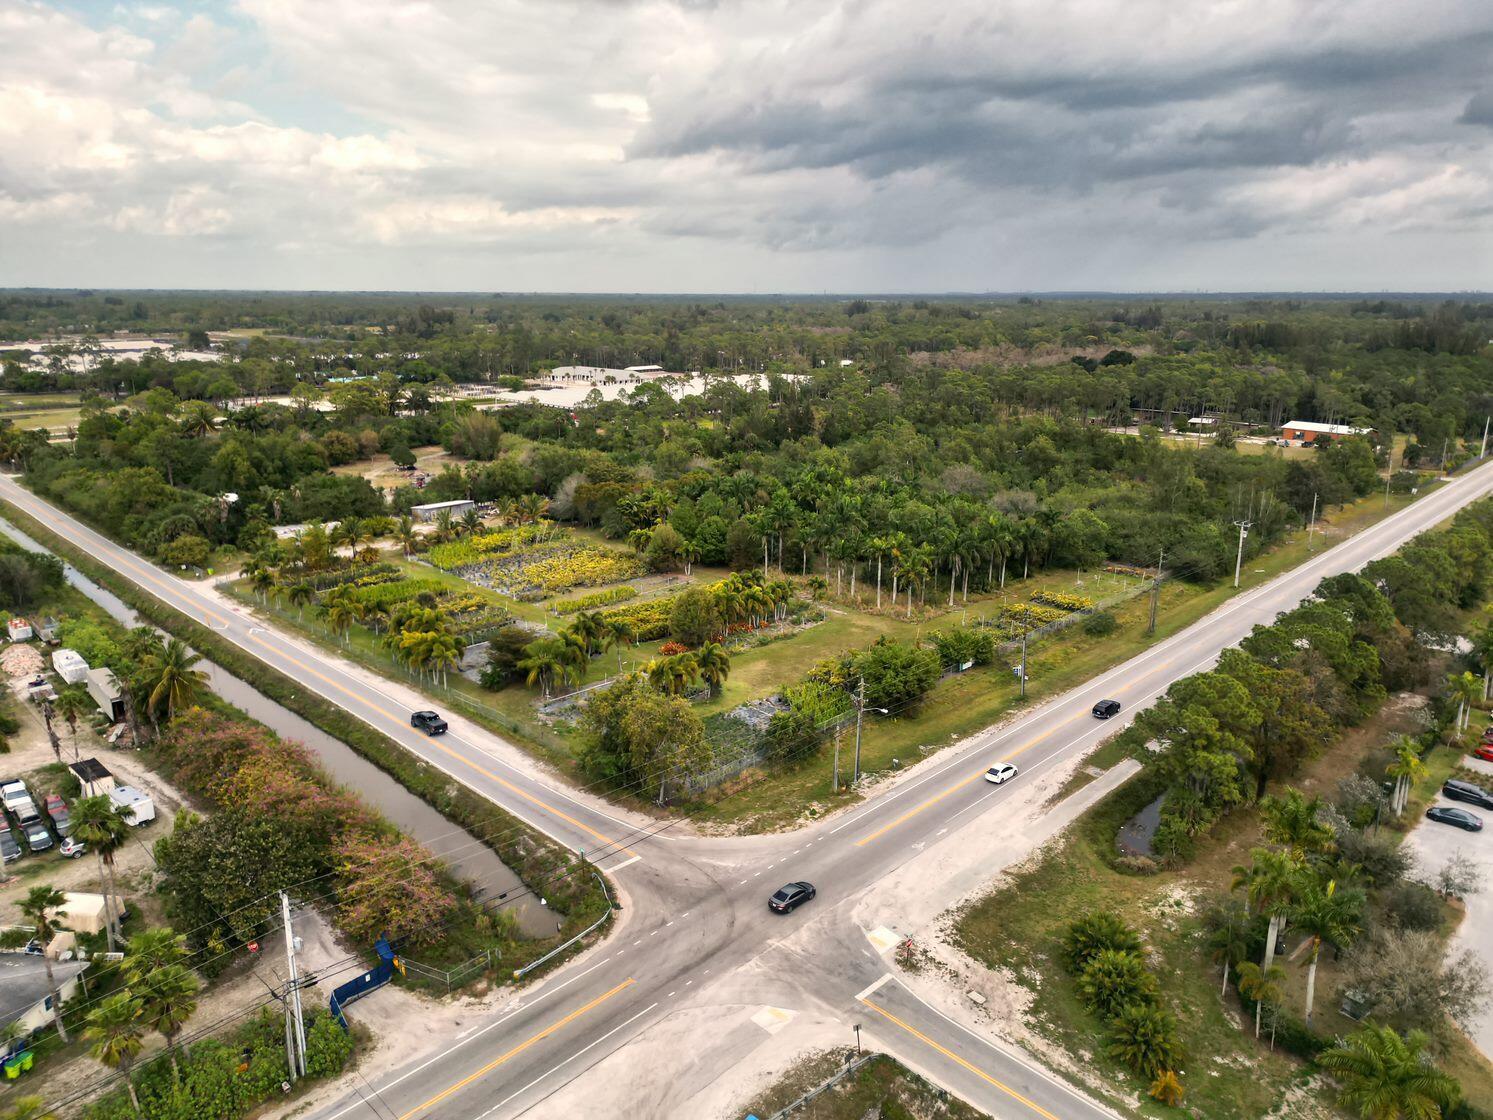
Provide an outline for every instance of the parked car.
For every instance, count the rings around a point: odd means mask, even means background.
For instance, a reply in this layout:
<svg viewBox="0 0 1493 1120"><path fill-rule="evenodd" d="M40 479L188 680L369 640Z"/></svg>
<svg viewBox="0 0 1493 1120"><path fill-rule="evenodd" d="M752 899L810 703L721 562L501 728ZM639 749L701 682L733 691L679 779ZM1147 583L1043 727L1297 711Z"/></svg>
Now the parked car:
<svg viewBox="0 0 1493 1120"><path fill-rule="evenodd" d="M58 794L48 794L45 799L44 806L46 814L51 820L58 835L65 838L70 835L71 829L70 813L64 800Z"/></svg>
<svg viewBox="0 0 1493 1120"><path fill-rule="evenodd" d="M1481 742L1485 744L1493 743L1493 723L1485 727L1481 735Z"/></svg>
<svg viewBox="0 0 1493 1120"><path fill-rule="evenodd" d="M66 858L80 858L86 851L86 845L81 841L68 837L61 842L59 849L62 856Z"/></svg>
<svg viewBox="0 0 1493 1120"><path fill-rule="evenodd" d="M433 711L415 711L411 717L411 725L415 728L423 731L428 735L436 735L445 733L449 729L446 721Z"/></svg>
<svg viewBox="0 0 1493 1120"><path fill-rule="evenodd" d="M1479 759L1487 761L1493 761L1493 744L1485 741L1474 750L1474 756Z"/></svg>
<svg viewBox="0 0 1493 1120"><path fill-rule="evenodd" d="M21 848L7 822L0 820L0 858L7 864L20 858L23 853Z"/></svg>
<svg viewBox="0 0 1493 1120"><path fill-rule="evenodd" d="M789 882L769 898L769 909L779 913L788 913L816 896L816 888L808 882Z"/></svg>
<svg viewBox="0 0 1493 1120"><path fill-rule="evenodd" d="M23 781L13 779L0 784L0 800L6 809L13 813L22 825L41 817Z"/></svg>
<svg viewBox="0 0 1493 1120"><path fill-rule="evenodd" d="M1446 798L1472 804L1484 809L1493 809L1493 795L1478 786L1468 782L1452 779L1445 781L1441 792Z"/></svg>
<svg viewBox="0 0 1493 1120"><path fill-rule="evenodd" d="M1014 765L1007 763L999 763L989 768L984 776L987 782L998 785L1006 782L1017 776L1018 770Z"/></svg>
<svg viewBox="0 0 1493 1120"><path fill-rule="evenodd" d="M43 851L53 846L54 842L50 833L43 821L37 820L21 826L26 838L28 847L34 852Z"/></svg>
<svg viewBox="0 0 1493 1120"><path fill-rule="evenodd" d="M1482 819L1470 812L1454 807L1436 806L1427 810L1426 817L1431 820L1461 828L1473 832L1482 830L1483 824Z"/></svg>
<svg viewBox="0 0 1493 1120"><path fill-rule="evenodd" d="M1121 706L1118 701L1111 699L1103 699L1094 705L1092 713L1095 718L1102 719L1109 719L1120 712Z"/></svg>

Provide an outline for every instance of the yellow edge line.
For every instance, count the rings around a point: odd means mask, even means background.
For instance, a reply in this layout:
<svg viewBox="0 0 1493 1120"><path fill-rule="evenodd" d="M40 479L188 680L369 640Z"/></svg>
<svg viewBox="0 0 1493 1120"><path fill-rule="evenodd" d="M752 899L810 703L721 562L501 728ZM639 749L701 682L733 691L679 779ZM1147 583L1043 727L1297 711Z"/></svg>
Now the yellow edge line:
<svg viewBox="0 0 1493 1120"><path fill-rule="evenodd" d="M432 739L430 746L465 765L516 795L595 838L608 847L613 846L616 842L457 752ZM247 634L248 640L272 650L303 672L315 677L334 689L366 704L396 726L403 729L404 721L386 708L347 688L291 654L275 647L252 634ZM151 569L135 563L130 553L125 549L126 559L120 563L136 572L136 582L148 583L166 592L175 591ZM207 619L216 621L227 627L231 621L204 605L196 604ZM60 532L61 524L57 519L38 511L27 511ZM624 846L621 851L631 855L637 854ZM166 605L178 610L182 609L163 599Z"/></svg>
<svg viewBox="0 0 1493 1120"><path fill-rule="evenodd" d="M868 999L861 999L862 1003L919 1040L1014 1099L1031 1109L1046 1120L1060 1120L1056 1116L1020 1093L975 1066Z"/></svg>
<svg viewBox="0 0 1493 1120"><path fill-rule="evenodd" d="M458 1081L428 1100L400 1116L398 1120L406 1120L442 1101L549 1036L635 983L635 979L630 977L609 991L594 999L508 1051L473 1073Z"/></svg>

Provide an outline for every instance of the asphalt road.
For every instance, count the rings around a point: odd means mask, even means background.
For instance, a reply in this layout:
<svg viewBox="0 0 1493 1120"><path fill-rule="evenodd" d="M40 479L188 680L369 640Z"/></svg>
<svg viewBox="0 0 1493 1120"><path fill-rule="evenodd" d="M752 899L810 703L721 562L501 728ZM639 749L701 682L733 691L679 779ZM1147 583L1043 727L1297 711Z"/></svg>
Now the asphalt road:
<svg viewBox="0 0 1493 1120"><path fill-rule="evenodd" d="M959 843L960 828L1022 795L1023 780L1091 748L1180 678L1208 667L1222 650L1300 601L1326 576L1359 568L1493 490L1493 464L1487 464L1263 586L1236 597L1197 623L1009 724L936 756L856 809L795 833L727 840L691 838L560 784L502 739L453 715L449 735L431 740L408 727L409 711L429 704L393 682L371 685L366 675L149 564L32 495L10 478L0 478L1 495L126 577L386 734L450 775L613 872L627 902L619 927L604 946L567 966L433 1056L376 1075L317 1116L322 1120L508 1117L544 1113L543 1102L577 1081L598 1114L673 1116L691 1088L726 1072L785 1016L808 1010L865 1024L883 1047L995 1117L1096 1120L1111 1113L1041 1071L1030 1058L1007 1050L920 1002L890 974L894 935L856 926L850 911L896 868L935 845ZM625 1095L604 1077L578 1081L641 1035L686 1010L739 1008L759 1006L752 1018L682 1049L670 1068L651 1068ZM819 898L789 917L768 913L765 897L782 882L800 878L818 884ZM983 770L995 760L1015 761L1023 776L999 788L982 781ZM1125 710L1111 722L1095 721L1088 712L1101 697L1118 699ZM928 882L930 898L947 885Z"/></svg>

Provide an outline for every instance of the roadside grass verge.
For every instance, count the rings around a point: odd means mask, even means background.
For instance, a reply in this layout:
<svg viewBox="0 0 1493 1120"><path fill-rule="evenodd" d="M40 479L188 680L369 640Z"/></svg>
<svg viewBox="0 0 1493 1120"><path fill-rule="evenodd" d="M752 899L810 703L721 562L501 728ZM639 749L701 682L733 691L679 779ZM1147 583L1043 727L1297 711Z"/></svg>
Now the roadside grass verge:
<svg viewBox="0 0 1493 1120"><path fill-rule="evenodd" d="M937 1117L947 1120L986 1120L984 1114L932 1084L891 1057L879 1055L793 1113L795 1120L861 1120L878 1116L885 1120L914 1120ZM759 1117L770 1117L816 1087L823 1084L855 1056L850 1049L838 1049L808 1057L795 1065L774 1085L753 1100L746 1113Z"/></svg>

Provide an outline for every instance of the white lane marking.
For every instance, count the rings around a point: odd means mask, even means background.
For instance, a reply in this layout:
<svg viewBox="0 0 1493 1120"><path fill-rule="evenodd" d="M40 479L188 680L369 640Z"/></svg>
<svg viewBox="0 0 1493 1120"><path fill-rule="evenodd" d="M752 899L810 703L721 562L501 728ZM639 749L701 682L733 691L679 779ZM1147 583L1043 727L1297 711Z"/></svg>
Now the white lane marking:
<svg viewBox="0 0 1493 1120"><path fill-rule="evenodd" d="M636 947L642 943L642 939L640 938L633 943L633 946Z"/></svg>
<svg viewBox="0 0 1493 1120"><path fill-rule="evenodd" d="M643 858L639 855L635 855L619 864L607 869L608 873L615 873L639 861Z"/></svg>
<svg viewBox="0 0 1493 1120"><path fill-rule="evenodd" d="M606 962L602 961L549 989L540 993L531 1004L519 1004L506 1014L472 1033L469 1038L459 1039L459 1046L503 1024L521 1012L531 1008L546 998L603 966ZM391 1089L411 1077L421 1072L434 1063L450 1056L454 1047L436 1055L376 1089L376 1093ZM338 1120L352 1111L366 1107L366 1101L360 1099L328 1117L327 1120Z"/></svg>
<svg viewBox="0 0 1493 1120"><path fill-rule="evenodd" d="M892 974L887 973L858 993L855 998L857 1002L864 1000L873 994L893 978Z"/></svg>
<svg viewBox="0 0 1493 1120"><path fill-rule="evenodd" d="M681 917L681 920L689 918L691 912L686 911Z"/></svg>
<svg viewBox="0 0 1493 1120"><path fill-rule="evenodd" d="M665 928L671 927L674 923L672 920L665 923Z"/></svg>
<svg viewBox="0 0 1493 1120"><path fill-rule="evenodd" d="M657 928L649 932L649 937L656 936L659 931Z"/></svg>
<svg viewBox="0 0 1493 1120"><path fill-rule="evenodd" d="M676 993L675 991L671 991L667 994L666 998L672 998Z"/></svg>
<svg viewBox="0 0 1493 1120"><path fill-rule="evenodd" d="M480 1115L477 1120L483 1120L573 1060L625 1028L657 1007L659 1003L655 1002L646 1008L568 1057Z"/></svg>

